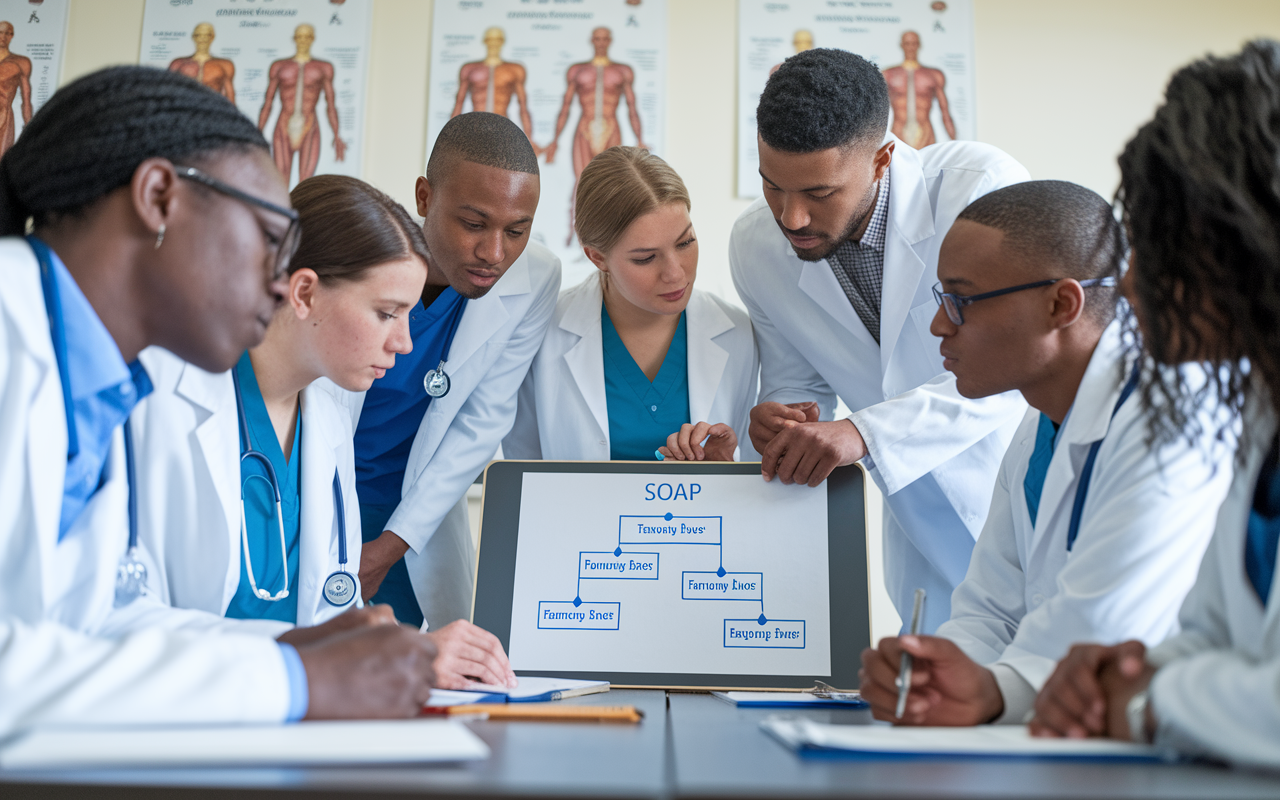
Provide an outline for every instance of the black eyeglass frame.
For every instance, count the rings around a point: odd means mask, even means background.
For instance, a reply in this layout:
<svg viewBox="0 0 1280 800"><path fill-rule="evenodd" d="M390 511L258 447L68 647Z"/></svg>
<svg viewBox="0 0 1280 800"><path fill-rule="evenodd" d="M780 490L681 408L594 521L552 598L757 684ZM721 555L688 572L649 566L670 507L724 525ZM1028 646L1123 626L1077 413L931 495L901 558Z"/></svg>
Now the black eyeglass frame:
<svg viewBox="0 0 1280 800"><path fill-rule="evenodd" d="M274 270L271 279L276 280L284 275L293 256L299 247L301 234L299 213L295 210L278 205L254 196L221 181L194 167L174 165L179 177L198 183L219 193L248 204L276 213L289 219L289 225L277 248Z"/></svg>
<svg viewBox="0 0 1280 800"><path fill-rule="evenodd" d="M948 317L952 323L959 326L964 324L962 309L967 306L979 301L1034 288L1038 288L1051 285L1065 279L1049 279L968 296L941 291L941 283L936 283L932 289L935 299L939 305L945 308ZM1078 281L1082 288L1098 286L1107 287L1114 287L1118 281L1113 277L1103 277Z"/></svg>

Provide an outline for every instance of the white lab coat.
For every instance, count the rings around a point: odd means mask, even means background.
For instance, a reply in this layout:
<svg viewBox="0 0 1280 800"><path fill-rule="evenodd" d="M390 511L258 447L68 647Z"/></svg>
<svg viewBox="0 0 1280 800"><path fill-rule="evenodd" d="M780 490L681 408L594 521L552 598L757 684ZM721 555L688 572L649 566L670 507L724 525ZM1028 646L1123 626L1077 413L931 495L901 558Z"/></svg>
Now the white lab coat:
<svg viewBox="0 0 1280 800"><path fill-rule="evenodd" d="M128 543L127 490L122 432L116 432L102 486L61 543L58 534L67 449L67 431L61 383L44 304L39 268L30 247L21 238L0 238L0 419L0 648L0 737L33 724L279 722L285 718L290 697L288 678L278 645L268 637L230 634L210 635L150 628L111 639L99 636L112 608L116 566Z"/></svg>
<svg viewBox="0 0 1280 800"><path fill-rule="evenodd" d="M559 258L533 241L496 284L483 298L469 300L453 341L445 369L452 382L448 395L431 401L412 446L406 468L401 502L385 526L410 545L405 561L416 597L432 630L460 618L470 619L474 590L476 554L467 516L465 492L493 456L514 422L518 392L552 317L560 285ZM339 392L357 426L365 394Z"/></svg>
<svg viewBox="0 0 1280 800"><path fill-rule="evenodd" d="M1030 408L1002 464L985 528L977 542L967 576L952 596L952 617L936 633L955 641L971 659L992 667L1006 700L1002 721L1023 723L1032 710L1035 695L1074 642L1096 641L1109 644L1137 638L1152 646L1177 630L1177 610L1192 585L1232 476L1233 449L1215 441L1217 428L1208 412L1200 419L1206 430L1193 445L1182 437L1154 452L1150 446L1148 418L1137 389L1111 418L1128 372L1120 373L1124 354L1117 321L1108 328L1094 352L1064 423L1045 477L1035 528L1031 524L1023 486L1034 447L1041 412ZM1081 471L1091 445L1101 439L1073 550L1065 549Z"/></svg>
<svg viewBox="0 0 1280 800"><path fill-rule="evenodd" d="M139 539L148 573L149 591L166 604L223 615L236 592L241 578L241 481L238 415L232 375L208 373L156 347L140 356L156 388L131 415L139 490ZM323 582L338 569L338 531L332 482L336 469L340 474L344 500L349 574L357 576L362 545L350 417L321 380L302 392L301 493L297 626L317 625L356 605L338 608L322 597ZM235 621L276 636L293 626L275 620ZM262 586L273 594L281 587Z"/></svg>
<svg viewBox="0 0 1280 800"><path fill-rule="evenodd" d="M1156 741L1190 754L1220 758L1240 765L1280 769L1280 577L1274 577L1269 605L1264 608L1245 572L1244 555L1247 525L1258 475L1277 425L1273 412L1249 405L1244 418L1250 444L1245 463L1238 470L1218 514L1215 533L1199 569L1197 580L1180 610L1181 632L1149 652L1148 659L1160 667L1150 686L1150 699L1158 725Z"/></svg>
<svg viewBox="0 0 1280 800"><path fill-rule="evenodd" d="M887 590L903 620L910 619L915 588L928 590L924 631L930 632L949 617L950 594L964 577L975 540L985 521L998 466L1027 406L1016 392L973 401L959 396L953 376L943 370L938 339L928 331L938 305L932 295L940 244L961 210L984 193L1030 178L1024 168L997 148L974 142L948 142L916 151L898 141L890 166L890 195L884 256L880 344L868 333L826 261L804 262L794 253L763 199L754 203L737 219L730 239L730 264L735 285L751 316L761 357L760 402L818 401L822 419L832 420L837 395L853 410L852 420L866 441L869 457L863 462L886 497L884 520L884 570Z"/></svg>
<svg viewBox="0 0 1280 800"><path fill-rule="evenodd" d="M521 388L515 426L503 442L503 455L512 459L610 460L609 423L605 386L601 321L602 295L599 278L593 274L577 286L562 292L550 327ZM713 295L693 289L686 310L689 409L692 422L728 423L737 433L742 461L757 457L746 433L757 391L759 362L748 314Z"/></svg>

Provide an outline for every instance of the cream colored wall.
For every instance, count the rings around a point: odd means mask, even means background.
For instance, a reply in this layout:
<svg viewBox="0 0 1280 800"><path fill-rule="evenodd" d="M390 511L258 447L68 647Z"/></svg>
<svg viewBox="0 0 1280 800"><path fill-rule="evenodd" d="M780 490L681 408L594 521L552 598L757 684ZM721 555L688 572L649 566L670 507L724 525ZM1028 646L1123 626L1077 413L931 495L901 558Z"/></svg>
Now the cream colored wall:
<svg viewBox="0 0 1280 800"><path fill-rule="evenodd" d="M1280 36L1280 3L1275 0L1072 0L974 0L978 137L1016 156L1036 177L1072 180L1110 197L1119 179L1114 159L1139 124L1150 116L1173 69L1207 52L1228 53L1253 36ZM735 199L736 40L737 6L736 0L670 0L668 125L666 158L685 178L694 201L693 217L701 244L700 286L734 298L725 249L733 220L749 203ZM432 0L373 0L373 34L363 176L412 208L412 186L423 165ZM64 81L109 64L137 63L144 0L71 0ZM882 589L878 540L872 542L873 585L873 636L896 632L898 621ZM880 498L872 497L873 531L879 531Z"/></svg>

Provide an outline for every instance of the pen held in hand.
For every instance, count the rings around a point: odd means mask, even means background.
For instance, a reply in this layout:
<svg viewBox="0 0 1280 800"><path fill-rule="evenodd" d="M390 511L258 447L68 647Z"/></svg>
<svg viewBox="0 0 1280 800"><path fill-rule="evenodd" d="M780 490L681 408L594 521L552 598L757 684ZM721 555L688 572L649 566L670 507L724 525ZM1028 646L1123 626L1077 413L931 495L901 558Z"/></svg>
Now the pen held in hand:
<svg viewBox="0 0 1280 800"><path fill-rule="evenodd" d="M909 694L913 667L913 660L911 655L904 650L901 654L900 668L899 675L896 682L899 690L895 718L901 719L905 711L906 703ZM926 592L922 587L915 591L913 611L910 631L911 635L918 635L922 624Z"/></svg>

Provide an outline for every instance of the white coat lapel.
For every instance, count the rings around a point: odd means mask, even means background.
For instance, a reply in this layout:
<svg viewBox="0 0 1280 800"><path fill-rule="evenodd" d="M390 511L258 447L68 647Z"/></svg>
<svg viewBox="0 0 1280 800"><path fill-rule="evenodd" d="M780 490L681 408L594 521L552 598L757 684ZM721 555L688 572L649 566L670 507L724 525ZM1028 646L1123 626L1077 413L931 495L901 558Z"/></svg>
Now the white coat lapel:
<svg viewBox="0 0 1280 800"><path fill-rule="evenodd" d="M39 432L40 447L26 446L31 508L36 524L36 534L41 554L38 561L49 571L58 561L52 554L57 544L62 494L64 490L68 442L63 397L44 299L38 263L29 246L21 240L7 240L1 244L6 261L16 265L6 276L14 290L0 295L0 301L5 303L7 312L16 322L16 332L23 344L14 343L13 352L23 349L30 354L39 375L35 382L35 402L31 405L30 430ZM43 574L44 608L48 608L52 574Z"/></svg>
<svg viewBox="0 0 1280 800"><path fill-rule="evenodd" d="M239 456L240 448L238 414L232 379L229 373L213 374L185 363L175 387L175 393L197 407L200 420L195 430L192 451L195 480L205 480L198 466L203 462L207 476L212 482L223 517L223 529L227 531L226 562L208 567L228 576L224 588L222 603L224 610L233 597L239 583L239 571L231 572L230 564L239 562L240 536L240 473Z"/></svg>
<svg viewBox="0 0 1280 800"><path fill-rule="evenodd" d="M333 481L340 442L334 441L336 432L344 428L333 412L333 405L317 394L324 390L313 384L302 393L301 505L300 526L297 624L302 625L314 624L322 599L323 582L337 562L337 534L334 511Z"/></svg>
<svg viewBox="0 0 1280 800"><path fill-rule="evenodd" d="M801 262L798 287L821 308L855 336L855 338L870 348L876 348L875 340L861 321L832 270L832 266L827 260L815 261L801 261L786 244L787 256Z"/></svg>
<svg viewBox="0 0 1280 800"><path fill-rule="evenodd" d="M601 327L602 294L597 280L588 279L585 284L572 290L574 297L561 319L559 328L581 338L564 353L563 359L580 393L600 429L600 437L607 442L609 430L603 359L603 337Z"/></svg>
<svg viewBox="0 0 1280 800"><path fill-rule="evenodd" d="M1069 414L1060 432L1043 486L1033 541L1033 548L1056 517L1068 524L1077 489L1074 482L1092 444L1105 437L1122 387L1118 379L1116 360L1122 356L1118 322L1113 322L1104 333L1092 356L1079 386ZM1065 547L1065 541L1052 545Z"/></svg>
<svg viewBox="0 0 1280 800"><path fill-rule="evenodd" d="M715 337L734 328L733 322L710 296L695 291L691 297L686 312L687 359L690 421L696 423L700 421L733 423L733 420L712 420L710 416L720 382L729 359L729 353L714 341Z"/></svg>
<svg viewBox="0 0 1280 800"><path fill-rule="evenodd" d="M917 151L899 143L890 165L890 186L889 209L886 231L881 302L881 355L885 375L910 310L916 303L926 264L913 246L935 234L934 213Z"/></svg>

